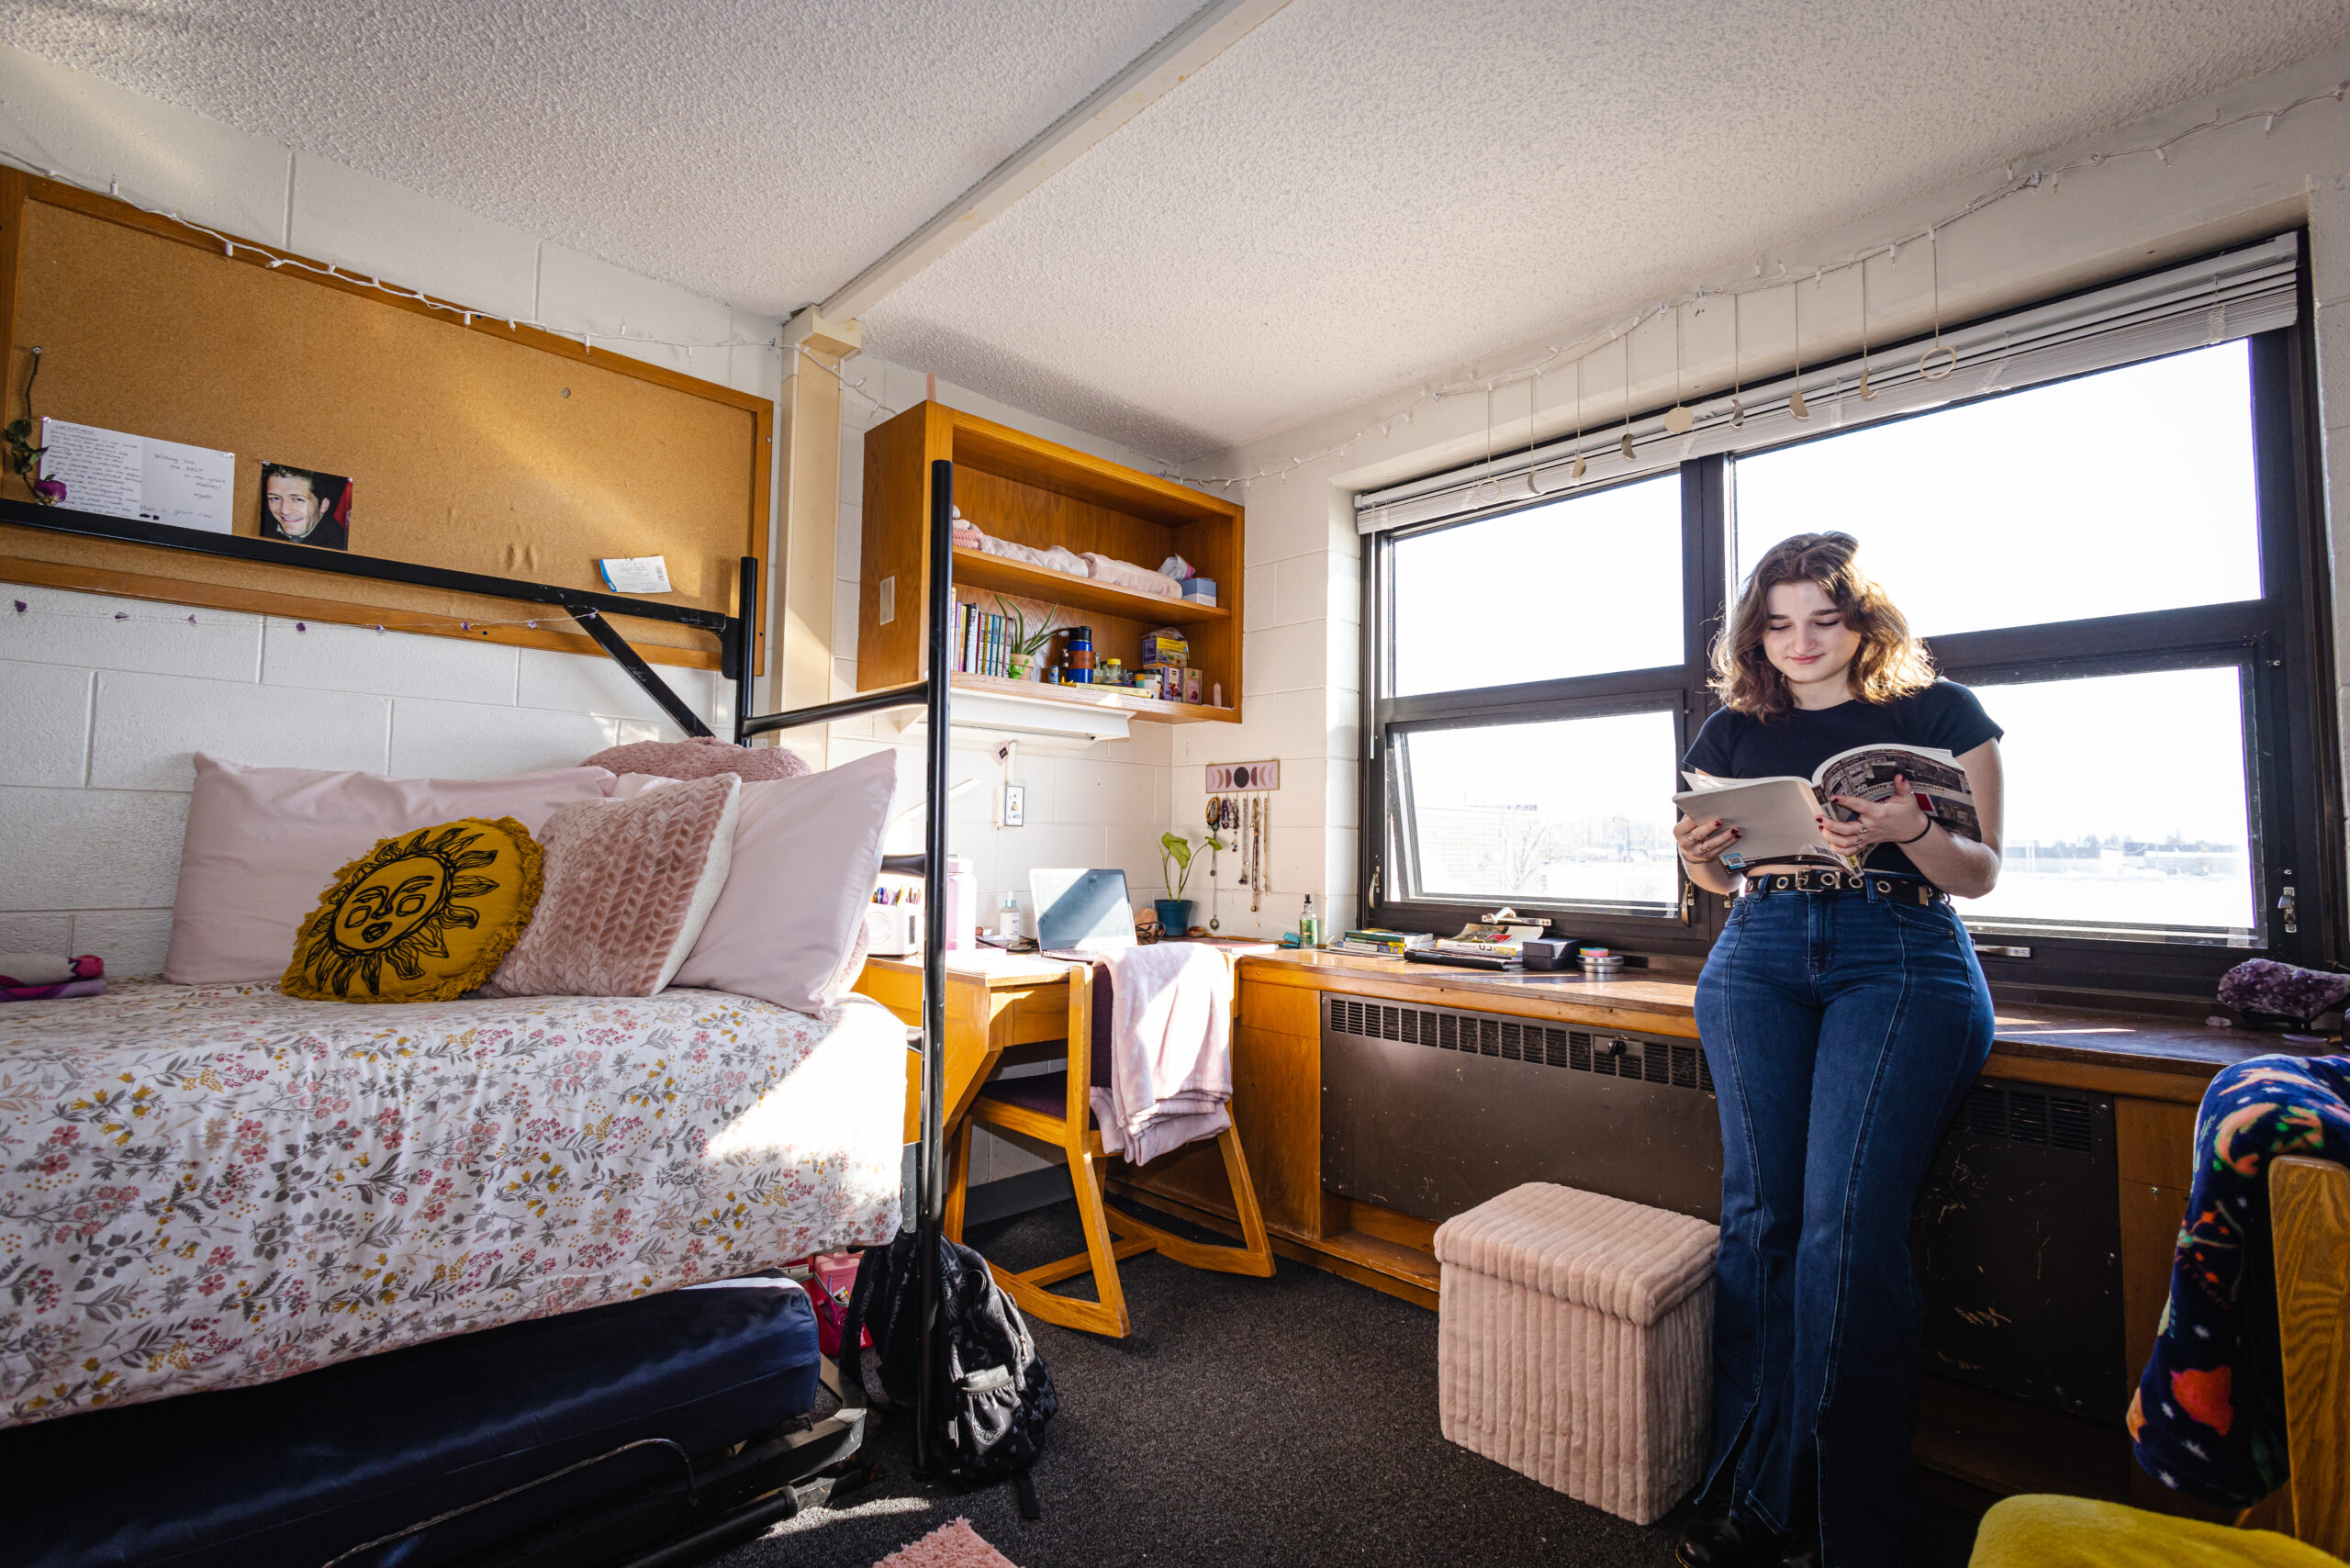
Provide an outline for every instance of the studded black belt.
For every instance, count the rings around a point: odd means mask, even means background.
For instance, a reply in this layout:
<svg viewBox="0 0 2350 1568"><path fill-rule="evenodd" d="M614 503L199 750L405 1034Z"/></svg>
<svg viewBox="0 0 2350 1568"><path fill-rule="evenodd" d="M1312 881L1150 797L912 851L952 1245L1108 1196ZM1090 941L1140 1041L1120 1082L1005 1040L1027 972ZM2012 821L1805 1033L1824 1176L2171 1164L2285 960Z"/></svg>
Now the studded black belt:
<svg viewBox="0 0 2350 1568"><path fill-rule="evenodd" d="M1858 893L1873 889L1881 896L1925 906L1946 901L1947 895L1930 883L1910 878L1893 877L1866 872L1820 868L1803 868L1793 871L1750 875L1745 879L1745 891L1750 896L1790 891Z"/></svg>

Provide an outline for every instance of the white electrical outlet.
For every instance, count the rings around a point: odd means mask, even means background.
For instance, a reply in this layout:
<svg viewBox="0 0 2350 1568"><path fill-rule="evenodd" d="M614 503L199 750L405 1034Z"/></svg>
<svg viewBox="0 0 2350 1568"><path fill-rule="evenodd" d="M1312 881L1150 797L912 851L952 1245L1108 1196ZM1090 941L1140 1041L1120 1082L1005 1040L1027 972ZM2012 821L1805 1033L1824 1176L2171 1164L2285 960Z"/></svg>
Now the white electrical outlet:
<svg viewBox="0 0 2350 1568"><path fill-rule="evenodd" d="M1002 806L1002 826L1016 827L1024 825L1024 786L1009 784L1003 787Z"/></svg>

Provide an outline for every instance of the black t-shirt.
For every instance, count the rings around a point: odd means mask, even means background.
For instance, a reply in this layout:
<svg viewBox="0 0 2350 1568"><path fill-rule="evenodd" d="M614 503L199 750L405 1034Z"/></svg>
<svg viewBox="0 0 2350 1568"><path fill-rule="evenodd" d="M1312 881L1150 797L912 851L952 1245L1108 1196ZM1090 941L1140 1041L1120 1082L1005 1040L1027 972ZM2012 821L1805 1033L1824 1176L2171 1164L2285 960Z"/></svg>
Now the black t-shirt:
<svg viewBox="0 0 2350 1568"><path fill-rule="evenodd" d="M1859 745L1887 743L1942 748L1957 756L2004 734L1969 689L1945 679L1919 692L1879 705L1855 700L1824 710L1797 709L1767 721L1722 708L1707 718L1683 762L1685 767L1720 778L1743 778L1790 776L1807 778L1829 757ZM1899 846L1876 846L1863 863L1871 869L1907 876L1922 876Z"/></svg>

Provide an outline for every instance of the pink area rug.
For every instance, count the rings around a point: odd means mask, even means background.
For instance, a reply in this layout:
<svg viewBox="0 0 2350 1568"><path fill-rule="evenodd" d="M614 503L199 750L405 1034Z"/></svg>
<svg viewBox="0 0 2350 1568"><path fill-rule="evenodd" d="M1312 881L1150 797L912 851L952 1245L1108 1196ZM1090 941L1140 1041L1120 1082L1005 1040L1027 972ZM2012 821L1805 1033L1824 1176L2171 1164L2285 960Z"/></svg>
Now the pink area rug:
<svg viewBox="0 0 2350 1568"><path fill-rule="evenodd" d="M967 1519L958 1518L884 1558L874 1568L1017 1568L973 1530Z"/></svg>

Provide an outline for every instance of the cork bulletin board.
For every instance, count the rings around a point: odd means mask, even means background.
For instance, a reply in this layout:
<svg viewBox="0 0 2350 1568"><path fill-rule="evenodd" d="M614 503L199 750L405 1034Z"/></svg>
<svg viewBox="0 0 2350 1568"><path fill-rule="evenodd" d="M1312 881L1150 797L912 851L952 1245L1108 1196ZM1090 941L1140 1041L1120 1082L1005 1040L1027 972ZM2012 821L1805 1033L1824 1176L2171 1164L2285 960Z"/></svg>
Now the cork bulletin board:
<svg viewBox="0 0 2350 1568"><path fill-rule="evenodd" d="M733 614L741 556L767 557L772 407L766 399L487 317L463 318L355 284L267 265L275 252L238 242L232 258L221 243L125 204L12 171L0 174L0 424L24 416L32 346L42 348L33 414L235 454L233 532L260 534L263 465L281 462L352 479L350 554L602 591L598 557L665 555L674 592L647 598ZM225 609L360 623L380 622L442 634L593 652L597 645L557 616L539 628L422 626L410 618L520 620L532 611L513 602L0 524L0 575L19 581ZM715 668L719 658L711 634L670 623L615 617L614 626L653 661ZM24 481L8 473L2 494L29 500Z"/></svg>

